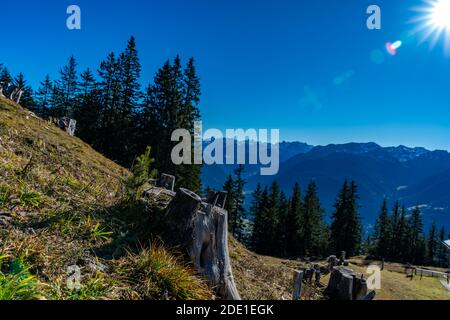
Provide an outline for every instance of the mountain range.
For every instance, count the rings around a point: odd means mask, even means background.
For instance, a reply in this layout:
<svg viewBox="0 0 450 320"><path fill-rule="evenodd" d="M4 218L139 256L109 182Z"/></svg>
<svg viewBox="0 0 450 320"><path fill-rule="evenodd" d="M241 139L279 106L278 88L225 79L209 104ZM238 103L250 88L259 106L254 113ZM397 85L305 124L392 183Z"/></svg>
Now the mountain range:
<svg viewBox="0 0 450 320"><path fill-rule="evenodd" d="M246 206L250 204L251 192L256 188L256 184L269 185L275 180L279 183L281 188L286 194L290 195L293 185L298 181L304 189L312 179L317 183L319 195L326 213L326 218L330 218L333 211L333 204L340 189L346 179L354 181L358 184L360 212L362 220L366 229L371 229L378 215L384 198L388 199L390 207L397 200L408 209L409 214L415 206L421 206L425 228L435 221L439 227L443 225L450 231L450 152L438 150L432 151L420 147L410 148L405 146L391 147L383 147L375 143L362 143L332 144L325 146L312 146L305 143L295 142L283 142L279 145L280 155L280 170L276 176L261 176L259 173L260 165L245 165L246 193ZM228 175L232 173L238 165L211 165L203 167L202 176L203 186L220 190Z"/></svg>

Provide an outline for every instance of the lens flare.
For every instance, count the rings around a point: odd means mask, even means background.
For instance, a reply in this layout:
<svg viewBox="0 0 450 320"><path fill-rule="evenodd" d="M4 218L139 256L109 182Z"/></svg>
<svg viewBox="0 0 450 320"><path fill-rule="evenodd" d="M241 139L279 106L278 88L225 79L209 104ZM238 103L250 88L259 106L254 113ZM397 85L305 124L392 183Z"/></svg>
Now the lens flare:
<svg viewBox="0 0 450 320"><path fill-rule="evenodd" d="M388 53L394 56L397 54L397 50L402 46L402 41L397 41L393 43L389 42L386 45L386 49Z"/></svg>

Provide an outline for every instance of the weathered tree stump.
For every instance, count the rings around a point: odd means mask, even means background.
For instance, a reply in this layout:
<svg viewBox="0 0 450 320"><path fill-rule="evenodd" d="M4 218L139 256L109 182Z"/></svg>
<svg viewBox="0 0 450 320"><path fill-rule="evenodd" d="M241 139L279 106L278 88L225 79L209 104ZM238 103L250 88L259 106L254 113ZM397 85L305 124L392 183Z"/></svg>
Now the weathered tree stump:
<svg viewBox="0 0 450 320"><path fill-rule="evenodd" d="M181 187L170 204L166 214L164 223L167 227L166 234L169 241L173 244L184 248L187 255L193 261L195 268L207 278L215 289L217 293L221 298L229 300L240 300L240 296L236 287L233 276L229 257L228 246L228 238L227 211L223 209L210 204L202 203L201 198L194 193Z"/></svg>
<svg viewBox="0 0 450 320"><path fill-rule="evenodd" d="M367 296L367 284L365 280L361 277L359 277L356 273L349 269L341 267L335 267L331 273L331 274L328 286L325 291L325 292L331 299L336 300L363 300L363 298Z"/></svg>

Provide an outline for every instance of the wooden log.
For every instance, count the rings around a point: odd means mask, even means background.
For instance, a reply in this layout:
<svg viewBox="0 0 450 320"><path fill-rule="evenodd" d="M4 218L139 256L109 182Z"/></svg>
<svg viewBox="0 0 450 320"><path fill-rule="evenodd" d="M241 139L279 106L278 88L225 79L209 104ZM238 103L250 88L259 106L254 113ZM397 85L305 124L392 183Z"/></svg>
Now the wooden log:
<svg viewBox="0 0 450 320"><path fill-rule="evenodd" d="M304 275L304 271L302 270L298 271L295 271L294 274L294 285L293 296L293 300L301 300L302 286Z"/></svg>

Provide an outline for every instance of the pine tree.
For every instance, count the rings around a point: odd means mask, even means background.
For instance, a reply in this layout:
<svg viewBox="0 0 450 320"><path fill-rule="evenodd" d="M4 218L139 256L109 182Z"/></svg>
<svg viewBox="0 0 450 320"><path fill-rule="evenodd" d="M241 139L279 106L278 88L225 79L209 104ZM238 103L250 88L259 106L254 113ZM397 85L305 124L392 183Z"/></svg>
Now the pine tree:
<svg viewBox="0 0 450 320"><path fill-rule="evenodd" d="M404 205L401 210L400 218L398 224L397 230L395 236L398 240L396 248L398 248L396 253L397 255L397 260L401 261L405 261L408 255L409 251L409 235L408 222L406 216L406 209Z"/></svg>
<svg viewBox="0 0 450 320"><path fill-rule="evenodd" d="M235 189L234 190L235 183L233 178L232 175L229 175L223 186L223 191L227 193L227 199L224 210L225 209L228 213L228 230L233 233L234 231L234 225L235 218L233 215L236 211L235 206L236 202Z"/></svg>
<svg viewBox="0 0 450 320"><path fill-rule="evenodd" d="M271 184L269 196L269 201L267 207L262 209L266 211L266 217L267 231L266 235L268 243L267 246L267 253L272 255L276 255L280 256L283 252L280 252L280 241L281 235L278 233L280 224L283 221L280 221L281 213L281 191L278 183L275 181Z"/></svg>
<svg viewBox="0 0 450 320"><path fill-rule="evenodd" d="M258 205L257 204L258 210L256 213L252 239L253 241L253 247L256 252L263 254L270 254L272 245L270 236L273 231L273 225L271 225L272 222L270 214L270 204L271 204L269 192L266 186L263 191Z"/></svg>
<svg viewBox="0 0 450 320"><path fill-rule="evenodd" d="M392 227L391 220L388 213L387 200L386 198L383 203L379 217L378 217L375 229L375 238L376 242L375 251L376 256L380 257L387 257L391 251L392 235Z"/></svg>
<svg viewBox="0 0 450 320"><path fill-rule="evenodd" d="M46 75L45 79L40 82L40 86L37 91L35 96L36 104L36 112L40 117L46 118L50 116L50 112L52 101L53 83L49 75Z"/></svg>
<svg viewBox="0 0 450 320"><path fill-rule="evenodd" d="M429 231L429 233L427 239L427 263L433 266L436 262L438 247L438 238L436 224L434 221Z"/></svg>
<svg viewBox="0 0 450 320"><path fill-rule="evenodd" d="M249 212L250 213L250 217L253 221L252 236L252 240L251 244L253 248L257 247L259 243L259 233L262 227L261 207L262 197L262 190L261 185L262 184L258 183L257 187L252 194L252 201Z"/></svg>
<svg viewBox="0 0 450 320"><path fill-rule="evenodd" d="M198 106L200 102L201 89L200 88L200 81L195 66L194 59L190 58L184 70L181 86L182 95L181 106L178 117L178 128L182 128L188 130L193 137L194 129L194 123L200 120L200 112ZM181 178L180 183L187 188L194 191L201 189L201 165L194 164L193 153L192 156L192 164L178 166L177 171L178 176ZM192 138L192 147L194 147L194 138Z"/></svg>
<svg viewBox="0 0 450 320"><path fill-rule="evenodd" d="M299 256L301 251L300 245L300 239L299 239L302 222L301 220L302 216L303 205L301 195L300 184L296 183L293 190L292 197L289 204L288 211L286 219L286 251L288 256L292 257Z"/></svg>
<svg viewBox="0 0 450 320"><path fill-rule="evenodd" d="M245 210L244 205L245 197L244 190L246 182L243 178L244 166L240 165L234 172L236 177L234 183L235 203L236 201L235 208L235 224L236 222L235 229L236 235L239 240L241 240L244 232L243 227L243 221L245 218Z"/></svg>
<svg viewBox="0 0 450 320"><path fill-rule="evenodd" d="M4 67L1 69L0 76L0 86L1 84L4 92L10 84L12 84L13 80L13 79L11 75L6 67Z"/></svg>
<svg viewBox="0 0 450 320"><path fill-rule="evenodd" d="M392 234L389 257L392 259L398 259L399 251L400 253L401 249L400 245L402 240L402 234L400 228L401 218L400 205L399 201L396 201L393 209L392 218Z"/></svg>
<svg viewBox="0 0 450 320"><path fill-rule="evenodd" d="M19 90L22 90L22 95L20 101L20 105L32 111L35 111L34 107L35 105L32 88L28 85L23 74L24 73L19 73L19 75L18 76L14 78L13 83Z"/></svg>
<svg viewBox="0 0 450 320"><path fill-rule="evenodd" d="M184 164L176 166L172 163L171 157L171 151L177 142L171 142L171 134L177 129L187 129L193 136L194 121L199 120L200 116L198 108L198 104L200 100L200 84L196 72L193 58L189 61L183 72L180 56L176 56L173 62L167 61L157 72L154 79L154 83L147 88L147 92L142 107L141 120L142 138L146 141L151 141L155 147L156 155L160 172L170 172L176 175L177 179L177 185L196 191L201 189L200 172L200 165ZM191 139L193 144L195 139Z"/></svg>
<svg viewBox="0 0 450 320"><path fill-rule="evenodd" d="M410 223L410 243L409 247L411 251L410 258L414 264L421 264L425 261L426 247L425 242L423 234L423 221L422 223L420 208L416 207L413 211L412 217Z"/></svg>
<svg viewBox="0 0 450 320"><path fill-rule="evenodd" d="M76 106L76 98L78 91L78 77L76 69L77 65L75 58L72 55L69 59L68 64L61 69L60 74L60 80L57 81L56 85L57 89L55 92L53 111L52 109L53 116L58 117L70 117L72 116Z"/></svg>
<svg viewBox="0 0 450 320"><path fill-rule="evenodd" d="M443 243L443 242L447 240L446 238L446 234L445 227L442 227L442 228L439 234L439 240L440 242L438 246L438 266L441 267L448 268L449 264L449 262L447 248Z"/></svg>
<svg viewBox="0 0 450 320"><path fill-rule="evenodd" d="M101 124L100 120L102 115L102 108L100 100L100 93L97 88L97 84L93 74L89 68L80 75L81 80L79 86L79 94L77 100L77 107L74 113L74 117L77 121L77 136L88 143L97 148L97 144L100 137Z"/></svg>
<svg viewBox="0 0 450 320"><path fill-rule="evenodd" d="M287 231L287 218L289 206L289 202L285 193L281 191L279 201L279 207L277 220L276 233L276 244L277 250L275 254L281 257L286 257L287 253L287 243L286 239Z"/></svg>
<svg viewBox="0 0 450 320"><path fill-rule="evenodd" d="M328 249L329 234L328 229L323 219L324 211L321 206L320 201L317 195L317 188L316 183L312 181L308 185L304 199L304 208L302 218L302 225L300 233L300 241L304 255L323 256L327 253Z"/></svg>
<svg viewBox="0 0 450 320"><path fill-rule="evenodd" d="M331 232L331 246L335 254L339 254L343 250L350 256L358 254L361 246L361 227L357 201L358 197L356 184L353 181L350 186L346 180L334 205L335 209L332 217Z"/></svg>

